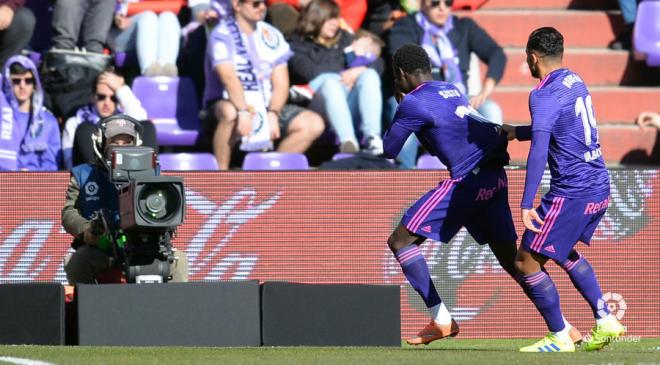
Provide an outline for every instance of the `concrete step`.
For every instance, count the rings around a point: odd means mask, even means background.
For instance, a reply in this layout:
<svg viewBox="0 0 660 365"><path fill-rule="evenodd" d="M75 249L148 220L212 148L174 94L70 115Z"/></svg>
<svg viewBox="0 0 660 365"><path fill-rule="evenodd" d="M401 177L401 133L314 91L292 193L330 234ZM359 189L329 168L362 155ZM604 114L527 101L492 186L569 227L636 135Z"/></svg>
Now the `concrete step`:
<svg viewBox="0 0 660 365"><path fill-rule="evenodd" d="M595 116L599 124L619 123L624 124L632 124L639 113L646 110L657 111L660 99L660 87L589 87L595 110ZM505 121L528 123L530 119L528 107L528 98L531 87L523 86L519 87L497 87L492 96L493 100L499 103L503 111Z"/></svg>
<svg viewBox="0 0 660 365"><path fill-rule="evenodd" d="M603 153L603 157L608 164L617 164L623 162L630 164L643 162L644 156L650 155L653 148L656 143L660 143L657 139L658 132L651 128L646 128L642 129L636 126L622 125L601 125L599 128L599 139ZM529 141L525 142L513 141L509 143L508 149L511 159L511 164L524 164L526 163L530 145Z"/></svg>
<svg viewBox="0 0 660 365"><path fill-rule="evenodd" d="M585 47L590 48L605 48L623 28L623 23L620 13L608 11L547 10L480 10L473 12L456 12L461 16L470 16L482 27L503 47L514 47L525 48L529 34L535 29L545 26L552 26L558 29L565 37L565 48Z"/></svg>
<svg viewBox="0 0 660 365"><path fill-rule="evenodd" d="M564 56L564 65L579 74L588 85L593 86L645 85L659 85L660 81L654 71L647 68L643 61L633 61L628 51L615 51L607 49L577 48L566 49ZM504 76L500 82L500 86L534 86L539 82L530 76L526 60L525 50L521 48L506 48L505 52L508 60ZM482 79L486 72L487 68L485 64L481 64L481 71Z"/></svg>
<svg viewBox="0 0 660 365"><path fill-rule="evenodd" d="M580 9L601 10L618 9L618 3L614 0L489 0L479 9Z"/></svg>

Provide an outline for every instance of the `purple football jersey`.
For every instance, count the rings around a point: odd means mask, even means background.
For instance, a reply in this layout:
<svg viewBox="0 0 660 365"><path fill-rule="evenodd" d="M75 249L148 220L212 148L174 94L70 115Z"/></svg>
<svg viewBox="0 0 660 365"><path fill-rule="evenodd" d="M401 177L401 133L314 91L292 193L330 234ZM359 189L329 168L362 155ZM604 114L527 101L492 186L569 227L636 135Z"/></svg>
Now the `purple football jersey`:
<svg viewBox="0 0 660 365"><path fill-rule="evenodd" d="M393 158L397 156L409 135L415 133L420 142L430 153L438 158L449 169L452 180L465 175L478 166L487 155L490 159L491 154L506 154L506 143L499 133L499 125L488 121L472 108L464 95L452 84L440 81L427 81L406 95L399 105L392 124L384 136L384 148L386 157Z"/></svg>
<svg viewBox="0 0 660 365"><path fill-rule="evenodd" d="M548 163L551 174L550 193L559 196L577 198L590 196L609 192L609 175L602 156L592 99L582 79L576 74L565 68L552 71L530 94L529 105L532 122L532 132L544 132L551 133L548 148Z"/></svg>

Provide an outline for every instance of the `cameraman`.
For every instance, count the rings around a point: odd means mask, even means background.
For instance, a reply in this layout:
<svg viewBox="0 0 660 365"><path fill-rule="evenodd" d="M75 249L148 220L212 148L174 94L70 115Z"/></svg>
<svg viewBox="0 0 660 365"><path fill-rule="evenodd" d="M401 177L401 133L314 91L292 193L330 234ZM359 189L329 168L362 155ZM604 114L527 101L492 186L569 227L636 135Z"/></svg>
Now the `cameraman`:
<svg viewBox="0 0 660 365"><path fill-rule="evenodd" d="M99 150L105 156L98 156L94 164L86 163L79 165L72 169L64 206L62 210L62 225L67 232L74 236L74 240L71 245L76 251L65 261L64 268L70 285L93 283L97 283L97 276L112 267L112 253L97 246L100 236L95 235L92 226L91 218L94 213L102 209L106 209L110 217L117 217L119 208L117 189L109 179L107 161L111 146L135 146L139 136L129 116L125 121L114 116L112 120L105 123L105 128L101 128L101 141L93 142L101 145ZM186 282L188 274L187 256L181 251L174 251L175 260L170 269L171 277L170 282ZM111 230L118 227L112 227L114 220L110 219Z"/></svg>

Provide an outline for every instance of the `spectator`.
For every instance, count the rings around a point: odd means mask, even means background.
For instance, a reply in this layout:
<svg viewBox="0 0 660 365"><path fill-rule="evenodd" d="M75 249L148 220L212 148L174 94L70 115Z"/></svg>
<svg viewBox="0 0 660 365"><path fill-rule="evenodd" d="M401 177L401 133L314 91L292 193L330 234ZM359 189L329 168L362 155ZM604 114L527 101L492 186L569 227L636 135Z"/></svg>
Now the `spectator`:
<svg viewBox="0 0 660 365"><path fill-rule="evenodd" d="M359 125L366 149L373 154L382 154L381 124L382 102L380 75L373 67L383 66L380 57L380 46L369 36L358 38L339 28L339 6L332 0L313 0L303 11L294 37L291 44L294 55L288 64L293 84L308 84L317 94L324 106L328 121L334 129L339 139L341 152L359 152L359 144L354 128L355 124Z"/></svg>
<svg viewBox="0 0 660 365"><path fill-rule="evenodd" d="M229 169L232 150L238 139L242 139L241 148L245 150L260 150L271 147L271 143L283 136L277 149L281 152L304 152L322 132L324 128L322 117L295 105L285 105L288 96L289 80L287 61L291 56L290 47L276 28L262 21L266 11L265 1L255 0L232 0L234 18L223 19L209 36L205 64L207 78L204 95L204 103L207 107L213 123L207 127L213 128L213 148L220 170Z"/></svg>
<svg viewBox="0 0 660 365"><path fill-rule="evenodd" d="M470 104L489 120L500 124L503 119L500 107L493 101L488 98L503 75L506 62L506 57L501 47L471 18L460 18L451 13L451 0L421 0L420 11L400 19L389 32L388 55L393 55L396 50L406 43L413 43L423 46L432 61L434 79L450 82L466 95L471 95ZM480 91L476 95L467 89L468 71L472 51L489 66ZM399 159L403 166L409 168L414 166L417 152L417 143L412 136L406 144ZM392 97L387 100L391 119L396 108L396 100Z"/></svg>
<svg viewBox="0 0 660 365"><path fill-rule="evenodd" d="M52 25L54 34L53 39L53 48L71 50L78 45L79 37L82 36L82 46L88 51L102 54L112 21L112 14L116 4L116 0L56 0L54 5Z"/></svg>
<svg viewBox="0 0 660 365"><path fill-rule="evenodd" d="M399 0L368 0L368 6L366 15L362 25L362 28L366 29L380 37L384 37L387 31L392 28L392 27L398 19L406 15L402 8Z"/></svg>
<svg viewBox="0 0 660 365"><path fill-rule="evenodd" d="M167 76L174 77L179 75L176 63L179 51L181 28L177 17L172 11L164 11L157 15L154 11L146 10L131 16L127 16L129 3L125 1L118 1L118 10L113 18L115 27L111 29L110 35L115 51L136 51L139 64L142 75L150 77L157 76ZM157 3L157 1L150 1L149 3Z"/></svg>
<svg viewBox="0 0 660 365"><path fill-rule="evenodd" d="M631 50L632 46L632 39L637 10L638 0L618 0L618 3L624 23L624 30L617 34L616 39L609 44L609 48L617 50Z"/></svg>
<svg viewBox="0 0 660 365"><path fill-rule="evenodd" d="M367 11L367 0L337 0L336 2L340 9L341 22L344 29L350 32L354 32L360 29L362 23L365 18ZM283 3L288 5L295 10L302 11L312 0L269 0L267 4L272 5L279 3Z"/></svg>
<svg viewBox="0 0 660 365"><path fill-rule="evenodd" d="M0 0L0 65L4 65L7 60L13 55L19 54L25 47L30 42L36 23L35 17L30 9L24 7L25 0Z"/></svg>
<svg viewBox="0 0 660 365"><path fill-rule="evenodd" d="M101 73L94 82L92 99L89 104L78 109L75 114L66 120L62 134L62 143L64 167L68 170L81 163L91 163L94 159L91 136L95 130L99 120L115 114L122 113L142 122L143 130L143 138L146 144L156 148L155 129L152 123L147 120L147 112L142 106L139 99L135 96L129 86L125 84L124 78L111 70Z"/></svg>
<svg viewBox="0 0 660 365"><path fill-rule="evenodd" d="M4 95L0 95L0 104L2 104L2 117L0 139L0 170L17 171L53 171L58 170L61 154L60 134L57 120L43 105L44 94L35 65L31 60L23 56L13 56L5 64L3 74L2 91Z"/></svg>

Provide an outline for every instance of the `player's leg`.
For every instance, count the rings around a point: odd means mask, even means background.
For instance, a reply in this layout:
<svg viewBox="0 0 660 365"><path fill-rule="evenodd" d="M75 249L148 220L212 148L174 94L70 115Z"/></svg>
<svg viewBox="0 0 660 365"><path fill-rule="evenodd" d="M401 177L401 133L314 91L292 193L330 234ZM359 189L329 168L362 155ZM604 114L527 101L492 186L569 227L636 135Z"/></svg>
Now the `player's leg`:
<svg viewBox="0 0 660 365"><path fill-rule="evenodd" d="M424 301L430 313L431 321L416 337L406 340L410 345L427 344L435 340L458 334L458 326L439 296L431 278L428 266L418 247L427 237L439 240L443 231L443 242L447 242L461 227L450 224L446 218L449 201L454 184L451 180L446 180L437 187L426 194L415 203L404 215L401 222L388 239L388 245L400 264L403 272L413 288L417 291Z"/></svg>
<svg viewBox="0 0 660 365"><path fill-rule="evenodd" d="M574 351L574 346L570 336L570 329L565 323L560 307L559 296L555 285L543 266L548 259L562 256L572 249L573 244L566 238L572 230L573 226L570 207L565 204L567 200L563 198L546 195L537 209L539 216L546 221L542 228L542 233L536 234L528 230L525 231L516 259L516 266L523 276L521 284L530 299L543 317L550 332L545 338L532 345L521 348L522 352L541 352Z"/></svg>
<svg viewBox="0 0 660 365"><path fill-rule="evenodd" d="M602 298L602 292L593 267L585 257L573 249L564 260L555 260L568 274L573 284L590 306L597 324L592 330L592 336L585 346L586 351L600 350L615 338L623 334L626 330L611 313L606 305L599 308L598 303ZM580 235L579 241L589 243L598 224L604 215L609 201L607 196L590 198L579 204L576 210L581 214L584 225L579 230Z"/></svg>

